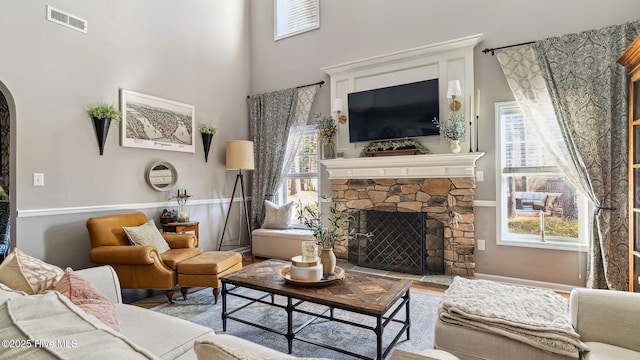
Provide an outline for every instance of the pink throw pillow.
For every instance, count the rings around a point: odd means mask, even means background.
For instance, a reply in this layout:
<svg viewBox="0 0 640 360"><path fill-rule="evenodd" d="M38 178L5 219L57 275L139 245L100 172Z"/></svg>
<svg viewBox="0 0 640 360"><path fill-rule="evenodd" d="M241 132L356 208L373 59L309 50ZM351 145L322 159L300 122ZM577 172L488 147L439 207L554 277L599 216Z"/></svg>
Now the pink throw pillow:
<svg viewBox="0 0 640 360"><path fill-rule="evenodd" d="M74 273L71 268L66 268L62 277L54 289L61 293L71 300L71 302L78 306L87 313L91 314L115 330L120 332L120 322L118 314L114 304L110 300L100 293L98 289L81 276Z"/></svg>

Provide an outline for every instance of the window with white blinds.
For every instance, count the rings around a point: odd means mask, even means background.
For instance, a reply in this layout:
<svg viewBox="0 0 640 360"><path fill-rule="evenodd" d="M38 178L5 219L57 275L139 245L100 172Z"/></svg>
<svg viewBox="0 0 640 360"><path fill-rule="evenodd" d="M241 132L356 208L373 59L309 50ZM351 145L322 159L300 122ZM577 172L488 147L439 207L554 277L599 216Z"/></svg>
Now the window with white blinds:
<svg viewBox="0 0 640 360"><path fill-rule="evenodd" d="M319 28L319 0L274 0L275 13L274 40L277 40Z"/></svg>
<svg viewBox="0 0 640 360"><path fill-rule="evenodd" d="M496 151L499 155L497 167L497 209L498 213L497 220L498 237L495 243L502 245L537 247L579 251L586 241L588 230L587 201L565 177L539 140L537 134L525 122L524 115L516 102L496 103L496 122L497 126ZM544 136L561 137L560 133L549 132Z"/></svg>
<svg viewBox="0 0 640 360"><path fill-rule="evenodd" d="M525 124L522 112L508 112L503 115L502 120L505 147L504 152L505 159L503 172L515 174L519 173L544 172L559 172L553 159L545 150L541 142L539 142L533 131ZM561 134L548 134L551 136L561 136Z"/></svg>

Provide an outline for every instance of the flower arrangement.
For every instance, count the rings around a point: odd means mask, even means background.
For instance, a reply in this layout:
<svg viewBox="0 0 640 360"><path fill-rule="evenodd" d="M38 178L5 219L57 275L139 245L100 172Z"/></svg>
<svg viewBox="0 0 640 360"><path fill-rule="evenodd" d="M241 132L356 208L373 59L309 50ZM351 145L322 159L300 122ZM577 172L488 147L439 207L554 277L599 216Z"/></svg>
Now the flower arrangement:
<svg viewBox="0 0 640 360"><path fill-rule="evenodd" d="M450 112L448 120L444 123L440 123L435 117L432 122L439 128L442 135L449 140L458 140L462 138L466 133L466 125L465 120L463 115L457 112Z"/></svg>
<svg viewBox="0 0 640 360"><path fill-rule="evenodd" d="M316 114L316 128L318 131L318 135L320 139L330 143L337 130L336 121L331 117L325 117L320 114Z"/></svg>
<svg viewBox="0 0 640 360"><path fill-rule="evenodd" d="M216 131L217 133L217 128L213 126L209 125L205 123L200 123L199 127L200 133L204 134L215 135Z"/></svg>
<svg viewBox="0 0 640 360"><path fill-rule="evenodd" d="M327 219L331 227L325 227L322 221L322 216L317 203L313 203L304 205L299 201L298 208L298 217L313 233L318 245L324 248L329 248L334 249L334 247L346 241L354 239L358 236L363 236L372 237L371 233L364 234L357 232L353 229L349 229L349 223L355 219L343 204L338 205L332 201L330 208L330 214Z"/></svg>
<svg viewBox="0 0 640 360"><path fill-rule="evenodd" d="M360 153L360 157L366 157L366 152L371 151L398 150L399 149L415 149L421 154L429 154L430 150L420 142L414 139L405 139L401 140L377 141L368 144Z"/></svg>
<svg viewBox="0 0 640 360"><path fill-rule="evenodd" d="M97 104L89 107L87 111L92 118L101 119L108 119L118 121L121 117L121 113L111 104Z"/></svg>

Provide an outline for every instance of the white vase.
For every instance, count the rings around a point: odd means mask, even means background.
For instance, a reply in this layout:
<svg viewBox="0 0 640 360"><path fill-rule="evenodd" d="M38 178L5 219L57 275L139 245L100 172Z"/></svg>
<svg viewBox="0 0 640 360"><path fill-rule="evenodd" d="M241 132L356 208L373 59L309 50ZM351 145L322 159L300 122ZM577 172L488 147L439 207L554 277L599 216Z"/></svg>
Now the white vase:
<svg viewBox="0 0 640 360"><path fill-rule="evenodd" d="M459 142L459 140L449 140L449 147L450 153L459 153L461 149Z"/></svg>
<svg viewBox="0 0 640 360"><path fill-rule="evenodd" d="M322 263L323 271L323 275L325 277L334 273L336 264L336 260L337 260L332 248L328 247L325 247L320 254L320 258Z"/></svg>

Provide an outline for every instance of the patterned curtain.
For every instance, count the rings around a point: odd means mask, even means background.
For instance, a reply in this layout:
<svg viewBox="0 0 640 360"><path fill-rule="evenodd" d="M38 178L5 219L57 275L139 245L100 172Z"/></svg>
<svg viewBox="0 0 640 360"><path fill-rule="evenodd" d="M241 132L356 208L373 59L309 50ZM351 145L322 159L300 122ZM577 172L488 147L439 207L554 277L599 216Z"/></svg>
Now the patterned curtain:
<svg viewBox="0 0 640 360"><path fill-rule="evenodd" d="M294 159L300 148L303 132L307 125L307 121L309 117L310 109L315 97L318 87L317 85L313 85L297 89L297 100L295 110L294 120L290 128L284 162L280 175L280 180L285 177L293 163Z"/></svg>
<svg viewBox="0 0 640 360"><path fill-rule="evenodd" d="M627 224L628 188L627 163L628 149L628 71L615 62L633 40L640 34L640 20L630 23L542 40L535 44L543 76L546 81L558 122L573 162L580 171L580 180L584 187L589 187L596 206L592 230L593 236L589 249L587 283L588 287L624 290L628 289L628 228Z"/></svg>
<svg viewBox="0 0 640 360"><path fill-rule="evenodd" d="M627 289L628 281L627 172L627 122L628 74L624 68L616 63L618 57L637 35L640 21L540 41L535 44L501 50L496 54L516 99L525 114L525 120L542 140L545 147L574 186L591 200L595 206L591 242L589 248L587 286L596 288ZM560 133L561 137L547 136Z"/></svg>
<svg viewBox="0 0 640 360"><path fill-rule="evenodd" d="M286 157L289 151L293 150L289 144L288 136L293 127L295 133L299 132L300 122L306 124L311 104L315 95L316 89L313 85L313 90L309 90L310 86L301 89L293 88L252 96L248 98L251 135L254 143L255 170L253 174L252 189L251 216L252 229L259 228L264 220L264 199L273 195L279 186L282 178L282 170L285 164L289 164L291 160ZM299 144L299 139L294 142ZM300 132L297 136L301 136Z"/></svg>

